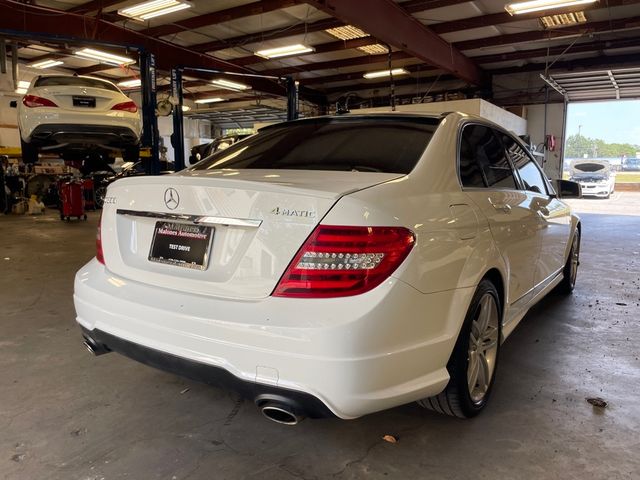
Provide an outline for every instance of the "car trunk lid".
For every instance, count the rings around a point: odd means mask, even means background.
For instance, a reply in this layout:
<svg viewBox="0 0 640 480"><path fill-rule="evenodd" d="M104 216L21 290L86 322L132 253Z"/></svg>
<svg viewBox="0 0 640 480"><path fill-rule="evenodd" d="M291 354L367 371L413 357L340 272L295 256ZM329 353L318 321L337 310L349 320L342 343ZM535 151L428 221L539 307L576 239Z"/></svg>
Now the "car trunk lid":
<svg viewBox="0 0 640 480"><path fill-rule="evenodd" d="M339 198L350 193L398 178L403 175L383 173L276 170L208 170L187 172L169 176L122 179L109 186L102 222L102 241L107 269L122 277L165 288L200 294L242 299L258 299L270 295L282 274L304 241ZM197 265L172 265L174 250L193 248L193 254L207 264L202 268ZM179 235L193 235L201 237L199 241L181 241ZM206 248L206 258L200 257L199 248ZM159 237L164 244L158 247ZM159 262L157 257L165 255Z"/></svg>

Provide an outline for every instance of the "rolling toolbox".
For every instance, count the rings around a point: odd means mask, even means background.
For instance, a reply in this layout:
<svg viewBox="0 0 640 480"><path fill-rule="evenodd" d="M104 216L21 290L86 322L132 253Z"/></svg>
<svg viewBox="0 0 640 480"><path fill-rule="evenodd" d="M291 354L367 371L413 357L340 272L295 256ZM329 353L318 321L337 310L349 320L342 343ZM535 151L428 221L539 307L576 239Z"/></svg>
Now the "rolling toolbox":
<svg viewBox="0 0 640 480"><path fill-rule="evenodd" d="M87 216L84 209L84 191L82 182L71 180L61 184L60 193L60 220L69 220L73 217L80 219L86 220Z"/></svg>

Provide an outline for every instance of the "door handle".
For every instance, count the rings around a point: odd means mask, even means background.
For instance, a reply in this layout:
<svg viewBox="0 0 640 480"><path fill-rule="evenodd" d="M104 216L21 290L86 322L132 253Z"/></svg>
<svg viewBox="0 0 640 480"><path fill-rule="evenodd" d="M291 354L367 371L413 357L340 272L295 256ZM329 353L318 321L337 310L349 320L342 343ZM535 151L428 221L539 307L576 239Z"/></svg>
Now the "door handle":
<svg viewBox="0 0 640 480"><path fill-rule="evenodd" d="M492 203L493 208L498 211L500 211L507 214L510 213L512 208L509 204L497 203Z"/></svg>

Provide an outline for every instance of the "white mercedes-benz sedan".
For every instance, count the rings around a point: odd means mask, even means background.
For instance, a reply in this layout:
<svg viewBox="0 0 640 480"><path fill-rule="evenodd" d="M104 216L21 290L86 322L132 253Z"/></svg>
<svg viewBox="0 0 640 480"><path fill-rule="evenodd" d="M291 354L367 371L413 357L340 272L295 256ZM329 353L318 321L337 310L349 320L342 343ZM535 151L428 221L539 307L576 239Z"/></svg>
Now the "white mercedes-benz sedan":
<svg viewBox="0 0 640 480"><path fill-rule="evenodd" d="M429 409L461 417L473 417L486 406L495 377L501 344L532 306L555 287L569 293L574 287L579 259L581 223L559 196L579 195L579 185L560 180L554 188L517 137L488 121L458 113L434 116L397 114L315 117L274 125L205 159L185 171L168 176L127 178L109 185L97 240L97 255L76 274L74 301L87 348L95 354L115 351L152 366L195 379L232 388L254 401L269 419L293 425L304 417L334 416L349 419L414 401Z"/></svg>
<svg viewBox="0 0 640 480"><path fill-rule="evenodd" d="M105 152L112 150L120 150L125 161L137 161L139 157L139 145L142 128L140 113L136 104L113 83L102 79L85 76L53 75L39 75L32 80L26 93L18 104L18 122L21 140L22 158L27 164L38 161L38 151L50 151L61 153L64 159L70 161L85 159L88 151Z"/></svg>

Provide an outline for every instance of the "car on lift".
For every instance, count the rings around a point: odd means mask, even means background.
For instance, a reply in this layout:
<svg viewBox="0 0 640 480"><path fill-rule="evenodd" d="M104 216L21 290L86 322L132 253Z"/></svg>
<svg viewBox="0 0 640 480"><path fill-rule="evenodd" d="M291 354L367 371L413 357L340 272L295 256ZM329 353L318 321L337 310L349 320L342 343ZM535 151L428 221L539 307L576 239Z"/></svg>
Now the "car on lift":
<svg viewBox="0 0 640 480"><path fill-rule="evenodd" d="M97 255L76 274L74 303L87 348L96 355L114 351L167 371L236 389L254 401L268 419L293 425L305 416L349 419L414 401L427 408L459 417L473 417L485 407L492 390L502 342L510 335L529 309L553 289L568 293L574 289L579 262L581 223L561 197L579 196L579 185L565 180L549 181L522 141L496 124L466 114L412 115L399 113L327 116L280 123L261 129L257 134L171 176L126 178L109 185L97 238Z"/></svg>
<svg viewBox="0 0 640 480"><path fill-rule="evenodd" d="M570 167L570 180L580 184L583 196L588 197L610 198L610 196L615 190L616 175L609 161L596 159L579 159L571 162Z"/></svg>
<svg viewBox="0 0 640 480"><path fill-rule="evenodd" d="M53 75L41 75L33 78L21 102L17 103L19 128L23 162L28 163L36 163L40 151L57 152L66 160L78 162L88 157L108 157L108 151L119 150L125 161L137 161L139 157L140 142L142 123L137 105L114 84L106 80L85 76Z"/></svg>

